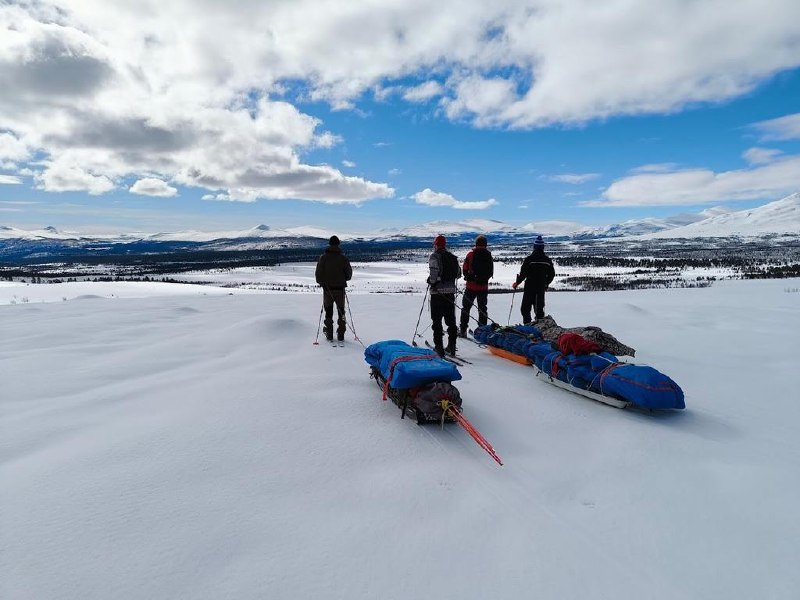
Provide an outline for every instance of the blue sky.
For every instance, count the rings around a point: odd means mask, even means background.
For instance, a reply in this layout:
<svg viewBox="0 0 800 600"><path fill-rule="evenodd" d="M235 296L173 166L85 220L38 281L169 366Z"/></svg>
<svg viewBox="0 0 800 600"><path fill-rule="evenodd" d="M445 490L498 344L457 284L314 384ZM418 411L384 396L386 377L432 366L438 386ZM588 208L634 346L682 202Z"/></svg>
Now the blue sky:
<svg viewBox="0 0 800 600"><path fill-rule="evenodd" d="M736 209L758 206L800 190L800 2L785 0L687 3L678 0L593 2L556 0L430 3L420 0L336 3L308 0L285 3L238 3L235 7L176 0L168 6L123 0L110 7L102 2L0 5L0 128L0 224L29 228L46 226L87 231L125 230L244 229L263 223L276 227L304 225L359 232L440 220L495 219L518 225L556 220L600 224L694 212L721 205Z"/></svg>

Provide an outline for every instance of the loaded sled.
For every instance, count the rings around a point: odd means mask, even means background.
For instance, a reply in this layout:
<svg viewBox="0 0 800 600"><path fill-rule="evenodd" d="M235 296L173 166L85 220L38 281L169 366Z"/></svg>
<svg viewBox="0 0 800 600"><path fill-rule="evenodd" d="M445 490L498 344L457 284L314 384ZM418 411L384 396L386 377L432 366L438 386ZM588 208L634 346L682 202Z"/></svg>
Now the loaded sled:
<svg viewBox="0 0 800 600"><path fill-rule="evenodd" d="M389 399L402 410L401 419L410 411L418 424L456 422L501 466L502 462L491 445L463 415L461 395L452 382L462 379L457 367L454 363L442 359L431 349L414 347L400 340L388 340L373 344L365 349L365 360L370 366L370 377L376 380L385 400Z"/></svg>
<svg viewBox="0 0 800 600"><path fill-rule="evenodd" d="M402 410L401 419L410 411L420 425L431 422L454 421L453 413L448 407L460 412L462 402L459 390L450 382L462 379L456 365L441 359L432 350L414 347L400 340L388 340L371 345L365 351L365 359L370 366L370 376L375 379L383 394L384 400L389 399Z"/></svg>
<svg viewBox="0 0 800 600"><path fill-rule="evenodd" d="M474 335L478 341L487 344L493 353L518 362L531 365L542 380L582 396L619 408L628 407L651 410L674 409L685 409L684 394L680 387L666 375L647 365L639 365L623 362L599 343L572 332L562 329L555 343L547 340L537 326L519 325L508 327L487 325L476 328Z"/></svg>

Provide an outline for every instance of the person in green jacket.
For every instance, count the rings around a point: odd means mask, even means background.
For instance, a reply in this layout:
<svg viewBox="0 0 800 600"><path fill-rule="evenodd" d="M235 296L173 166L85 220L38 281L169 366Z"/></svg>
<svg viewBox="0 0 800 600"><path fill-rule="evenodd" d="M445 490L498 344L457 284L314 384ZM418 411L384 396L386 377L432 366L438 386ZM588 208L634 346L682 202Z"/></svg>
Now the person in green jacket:
<svg viewBox="0 0 800 600"><path fill-rule="evenodd" d="M335 234L329 238L329 245L319 259L316 267L315 276L317 284L323 288L323 306L325 314L324 327L325 336L330 342L333 338L333 306L336 305L338 318L337 325L337 339L342 342L346 330L345 307L345 290L347 283L352 277L352 268L348 259L341 251L339 238Z"/></svg>

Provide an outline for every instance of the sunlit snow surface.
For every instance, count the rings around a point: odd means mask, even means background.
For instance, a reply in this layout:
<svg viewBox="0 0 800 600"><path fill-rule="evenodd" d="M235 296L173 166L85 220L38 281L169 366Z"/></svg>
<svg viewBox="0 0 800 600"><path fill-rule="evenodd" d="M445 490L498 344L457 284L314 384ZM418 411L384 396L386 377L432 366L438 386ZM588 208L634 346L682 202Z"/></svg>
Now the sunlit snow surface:
<svg viewBox="0 0 800 600"><path fill-rule="evenodd" d="M800 598L797 558L800 554L800 457L797 334L800 329L800 280L719 281L709 288L550 294L547 309L563 326L596 324L638 350L636 360L669 374L686 391L686 411L651 414L611 408L538 381L532 371L463 342L461 350L474 364L461 370L465 414L493 445L506 464L500 468L456 425L418 427L387 402L369 376L362 349L349 331L345 348L316 347L320 293L266 293L238 288L125 283L0 284L0 597L5 598L199 599L242 598L675 599ZM395 338L411 341L423 297L416 270L398 264L356 275L350 300L354 328L364 343ZM369 281L404 279L414 294L367 294ZM513 296L490 296L490 316L505 324ZM275 284L308 283L308 267L278 274Z"/></svg>

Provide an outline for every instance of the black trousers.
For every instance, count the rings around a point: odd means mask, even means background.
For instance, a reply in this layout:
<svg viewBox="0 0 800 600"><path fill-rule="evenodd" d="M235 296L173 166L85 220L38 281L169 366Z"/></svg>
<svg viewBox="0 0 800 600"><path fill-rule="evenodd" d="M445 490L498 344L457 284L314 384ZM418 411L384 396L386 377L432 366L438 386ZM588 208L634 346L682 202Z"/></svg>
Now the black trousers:
<svg viewBox="0 0 800 600"><path fill-rule="evenodd" d="M488 301L488 291L477 291L466 289L462 299L462 309L460 315L460 327L462 331L467 331L469 323L469 314L474 303L477 301L478 309L478 321L479 325L486 325L488 321L487 307Z"/></svg>
<svg viewBox="0 0 800 600"><path fill-rule="evenodd" d="M438 349L443 347L443 342L444 332L442 319L447 327L448 339L448 346L455 347L458 331L456 323L455 304L455 294L431 294L430 301L430 305L434 346Z"/></svg>
<svg viewBox="0 0 800 600"><path fill-rule="evenodd" d="M540 318L544 317L545 296L545 291L546 287L540 286L525 286L523 296L521 307L521 312L523 320L523 324L531 322L531 308L533 307L535 311L535 317Z"/></svg>
<svg viewBox="0 0 800 600"><path fill-rule="evenodd" d="M342 340L346 331L345 306L345 294L344 289L333 289L323 288L323 305L325 313L325 318L324 322L325 328L325 334L328 339L332 339L333 335L333 306L336 305L338 318L337 337Z"/></svg>

